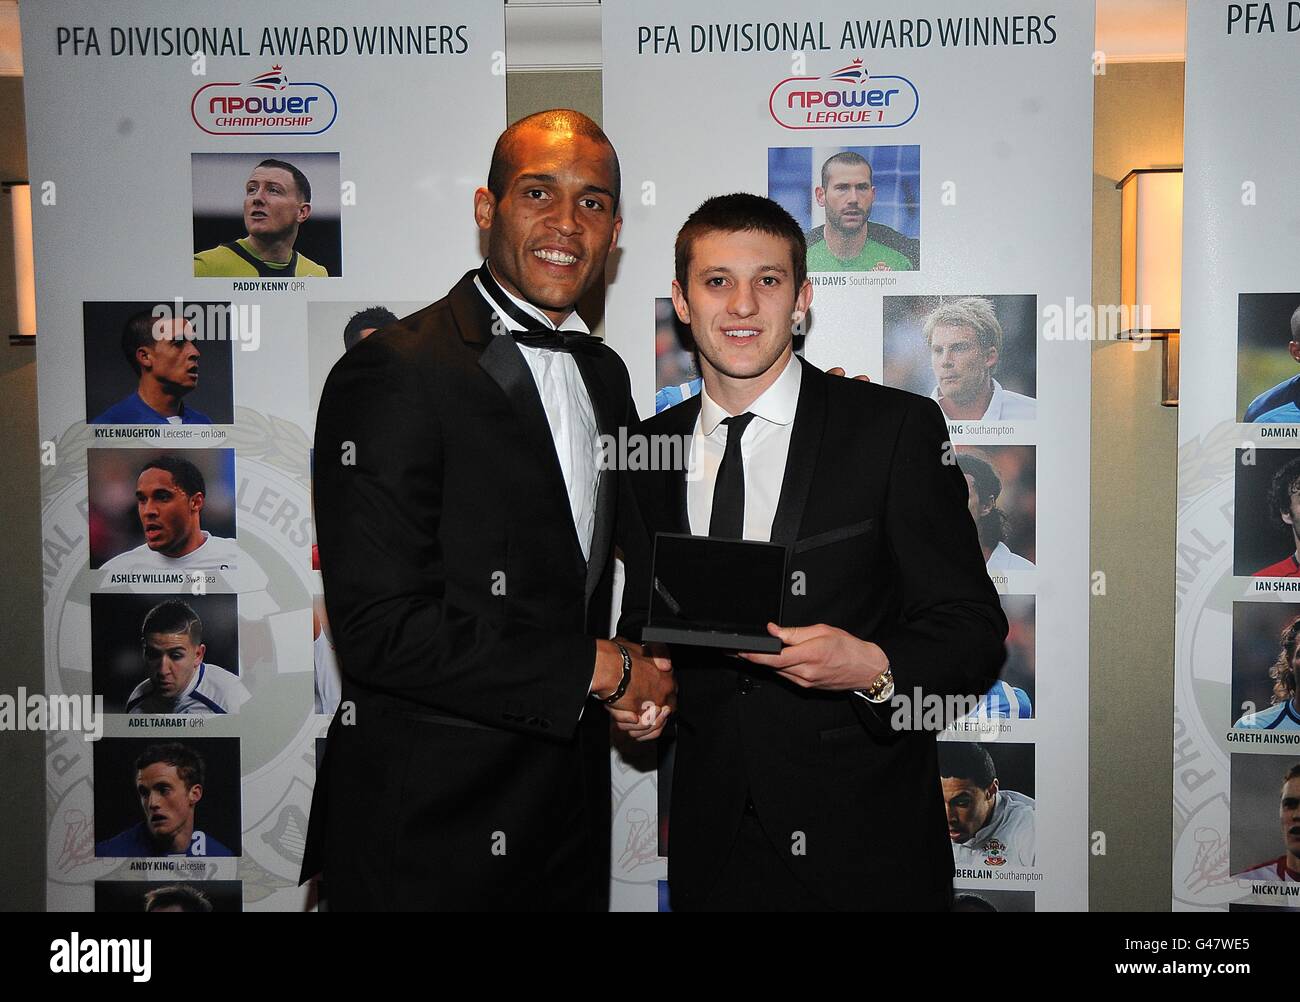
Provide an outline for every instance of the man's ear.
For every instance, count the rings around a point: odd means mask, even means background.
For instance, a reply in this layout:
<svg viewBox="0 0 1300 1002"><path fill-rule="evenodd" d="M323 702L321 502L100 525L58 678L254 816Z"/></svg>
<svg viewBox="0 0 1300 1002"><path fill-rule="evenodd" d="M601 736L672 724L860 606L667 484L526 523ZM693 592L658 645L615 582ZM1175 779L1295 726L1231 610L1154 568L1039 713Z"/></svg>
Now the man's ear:
<svg viewBox="0 0 1300 1002"><path fill-rule="evenodd" d="M987 356L987 370L990 375L996 369L999 358L999 352L997 346L991 346L988 351Z"/></svg>
<svg viewBox="0 0 1300 1002"><path fill-rule="evenodd" d="M311 203L303 203L300 207L297 220L299 224L305 223L311 214Z"/></svg>
<svg viewBox="0 0 1300 1002"><path fill-rule="evenodd" d="M197 513L201 513L205 503L205 494L201 491L193 494L190 500L191 506L191 510Z"/></svg>
<svg viewBox="0 0 1300 1002"><path fill-rule="evenodd" d="M196 805L202 799L203 793L203 789L202 784L197 783L190 786L187 792L187 797L188 803L192 806Z"/></svg>
<svg viewBox="0 0 1300 1002"><path fill-rule="evenodd" d="M495 214L496 202L495 196L485 187L479 187L474 194L474 216L476 224L480 229L485 231L491 228Z"/></svg>
<svg viewBox="0 0 1300 1002"><path fill-rule="evenodd" d="M690 315L689 306L684 292L675 278L672 283L672 288L671 293L675 311L679 319L683 324L690 325Z"/></svg>
<svg viewBox="0 0 1300 1002"><path fill-rule="evenodd" d="M820 186L816 186L814 192L817 204L823 208L825 205L825 189Z"/></svg>
<svg viewBox="0 0 1300 1002"><path fill-rule="evenodd" d="M1294 528L1294 519L1289 511L1283 510L1279 512L1281 518L1284 523Z"/></svg>
<svg viewBox="0 0 1300 1002"><path fill-rule="evenodd" d="M141 372L150 370L152 366L152 360L151 351L149 347L145 345L139 345L135 351L135 359L143 371Z"/></svg>
<svg viewBox="0 0 1300 1002"><path fill-rule="evenodd" d="M206 654L206 644L200 644L198 645L196 653L199 661L202 662Z"/></svg>
<svg viewBox="0 0 1300 1002"><path fill-rule="evenodd" d="M797 294L795 304L795 312L800 315L798 322L802 320L810 308L813 297L813 287L811 281L805 277L804 281Z"/></svg>
<svg viewBox="0 0 1300 1002"><path fill-rule="evenodd" d="M617 216L614 221L613 229L610 242L607 253L612 252L616 246L620 234L623 221L621 216Z"/></svg>

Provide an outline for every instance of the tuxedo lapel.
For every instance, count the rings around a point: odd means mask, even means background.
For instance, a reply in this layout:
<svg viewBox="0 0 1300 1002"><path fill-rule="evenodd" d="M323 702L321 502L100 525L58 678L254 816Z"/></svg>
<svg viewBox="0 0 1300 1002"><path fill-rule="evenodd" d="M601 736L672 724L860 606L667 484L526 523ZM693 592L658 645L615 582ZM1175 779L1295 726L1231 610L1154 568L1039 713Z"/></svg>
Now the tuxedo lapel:
<svg viewBox="0 0 1300 1002"><path fill-rule="evenodd" d="M615 473L608 463L599 460L607 455L604 450L596 449L599 467L594 525L587 568L585 599L589 603L605 567L614 529ZM572 353L587 390L596 420L599 435L608 436L617 441L618 418L605 387L600 378L594 354L581 350Z"/></svg>
<svg viewBox="0 0 1300 1002"><path fill-rule="evenodd" d="M795 542L806 505L818 457L826 420L826 375L810 364L798 359L803 368L799 395L782 486L770 536L772 542L791 546Z"/></svg>
<svg viewBox="0 0 1300 1002"><path fill-rule="evenodd" d="M477 363L505 394L517 419L520 433L528 444L528 452L538 457L552 496L569 516L568 521L575 560L582 562L581 546L573 522L567 487L547 418L535 381L514 338L493 333L494 313L474 285L472 271L452 291L449 298L462 340L483 346Z"/></svg>

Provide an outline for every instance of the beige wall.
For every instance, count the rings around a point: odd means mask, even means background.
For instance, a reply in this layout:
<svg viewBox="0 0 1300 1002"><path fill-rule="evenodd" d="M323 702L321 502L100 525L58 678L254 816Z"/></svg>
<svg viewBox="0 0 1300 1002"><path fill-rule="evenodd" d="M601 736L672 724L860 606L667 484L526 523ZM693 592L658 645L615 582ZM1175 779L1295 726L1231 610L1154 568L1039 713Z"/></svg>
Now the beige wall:
<svg viewBox="0 0 1300 1002"><path fill-rule="evenodd" d="M1092 598L1090 636L1090 826L1106 834L1107 856L1092 858L1089 899L1094 910L1169 910L1171 895L1172 728L1174 593L1173 558L1176 503L1177 409L1160 407L1162 346L1136 353L1126 342L1096 343L1092 357L1091 567L1106 574L1106 595ZM1098 305L1120 303L1119 246L1120 198L1114 184L1132 168L1182 165L1184 64L1180 63L1111 64L1094 89L1093 298Z"/></svg>
<svg viewBox="0 0 1300 1002"><path fill-rule="evenodd" d="M39 485L34 348L10 346L7 336L15 330L16 317L13 299L12 243L7 213L0 213L0 455L3 459L3 484L0 490L0 568L4 582L0 608L0 692L14 694L20 685L33 692L43 690L42 641L42 589L40 560ZM45 791L42 741L39 735L24 732L0 731L0 888L0 909L37 910L44 908L45 837ZM26 180L26 148L21 78L0 78L0 180Z"/></svg>

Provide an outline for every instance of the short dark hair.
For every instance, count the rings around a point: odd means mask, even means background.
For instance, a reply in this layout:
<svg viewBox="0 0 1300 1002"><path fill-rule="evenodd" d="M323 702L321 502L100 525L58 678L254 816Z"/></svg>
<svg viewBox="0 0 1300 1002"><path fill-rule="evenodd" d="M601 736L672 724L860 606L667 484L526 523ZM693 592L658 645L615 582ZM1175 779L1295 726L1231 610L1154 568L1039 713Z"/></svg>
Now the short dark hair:
<svg viewBox="0 0 1300 1002"><path fill-rule="evenodd" d="M694 243L700 237L709 233L758 232L785 240L789 245L792 257L794 283L796 290L802 287L807 275L807 248L803 230L786 209L771 199L749 193L738 192L709 198L690 215L677 234L675 245L675 276L682 289L687 289Z"/></svg>
<svg viewBox="0 0 1300 1002"><path fill-rule="evenodd" d="M1283 778L1283 784L1295 778L1300 778L1300 763L1296 763L1291 766Z"/></svg>
<svg viewBox="0 0 1300 1002"><path fill-rule="evenodd" d="M613 211L617 213L621 195L621 170L616 150L599 125L583 113L570 109L550 109L530 115L511 124L498 138L494 147L486 186L496 200L505 198L506 186L515 169L517 141L522 133L530 129L573 133L608 147L613 171Z"/></svg>
<svg viewBox="0 0 1300 1002"><path fill-rule="evenodd" d="M1289 324L1291 337L1291 341L1300 341L1300 306L1296 307L1291 316Z"/></svg>
<svg viewBox="0 0 1300 1002"><path fill-rule="evenodd" d="M1003 486L1000 476L990 462L973 453L962 453L957 456L958 467L963 474L971 476L977 497L982 501L989 500L992 506L988 514L982 518L977 519L977 528L981 545L992 547L1005 540L1008 530L1008 519L1005 512L996 505Z"/></svg>
<svg viewBox="0 0 1300 1002"><path fill-rule="evenodd" d="M831 165L866 166L868 170L872 184L874 185L874 172L869 161L861 155L852 151L843 151L832 156L823 163L821 170L821 186L824 190L828 183Z"/></svg>
<svg viewBox="0 0 1300 1002"><path fill-rule="evenodd" d="M205 763L200 754L188 746L178 742L169 742L149 745L135 760L135 772L140 772L151 764L162 763L173 766L187 787L204 784L205 775Z"/></svg>
<svg viewBox="0 0 1300 1002"><path fill-rule="evenodd" d="M1289 512L1292 492L1300 488L1300 455L1289 460L1275 471L1271 481L1268 496L1271 520L1275 520L1277 524L1286 525L1281 519L1281 512Z"/></svg>
<svg viewBox="0 0 1300 1002"><path fill-rule="evenodd" d="M144 912L153 912L165 907L179 906L182 912L204 913L213 911L213 905L205 894L187 883L160 887L146 893L144 900Z"/></svg>
<svg viewBox="0 0 1300 1002"><path fill-rule="evenodd" d="M181 600L171 599L157 604L150 609L143 620L141 630L141 639L150 634L172 634L185 633L195 645L202 643L203 633L202 620L190 606Z"/></svg>
<svg viewBox="0 0 1300 1002"><path fill-rule="evenodd" d="M361 331L371 328L382 328L397 322L398 318L384 306L373 306L361 310L352 315L345 326L343 334L345 345L345 351L349 351L361 341Z"/></svg>
<svg viewBox="0 0 1300 1002"><path fill-rule="evenodd" d="M277 159L269 158L263 160L255 166L259 168L268 167L284 170L292 175L300 197L303 202L311 203L311 186L305 174L297 167L289 162Z"/></svg>
<svg viewBox="0 0 1300 1002"><path fill-rule="evenodd" d="M957 456L958 465L962 472L972 477L977 495L982 500L986 499L996 503L1002 488L1002 481L992 464L977 455L970 453L962 453Z"/></svg>
<svg viewBox="0 0 1300 1002"><path fill-rule="evenodd" d="M987 789L997 778L997 771L991 756L980 743L962 741L949 741L939 743L939 753L940 776L946 778L969 780L980 788Z"/></svg>
<svg viewBox="0 0 1300 1002"><path fill-rule="evenodd" d="M202 493L206 494L204 477L198 468L191 462L181 457L168 454L156 457L146 463L141 467L137 476L152 468L160 469L171 474L177 485L188 495Z"/></svg>
<svg viewBox="0 0 1300 1002"><path fill-rule="evenodd" d="M154 335L154 329L160 318L155 316L152 309L135 312L125 321L122 329L120 343L122 352L138 378L142 371L136 356L137 348L152 344L157 340Z"/></svg>

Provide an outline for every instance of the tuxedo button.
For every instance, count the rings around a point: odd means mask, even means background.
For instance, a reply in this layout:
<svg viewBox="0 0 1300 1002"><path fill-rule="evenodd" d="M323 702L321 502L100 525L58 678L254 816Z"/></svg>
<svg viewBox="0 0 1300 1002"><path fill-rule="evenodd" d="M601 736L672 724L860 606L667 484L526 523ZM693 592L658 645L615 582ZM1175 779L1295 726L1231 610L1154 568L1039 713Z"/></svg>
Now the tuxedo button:
<svg viewBox="0 0 1300 1002"><path fill-rule="evenodd" d="M737 682L737 691L741 694L747 694L751 692L754 686L753 679L746 675L739 675Z"/></svg>

